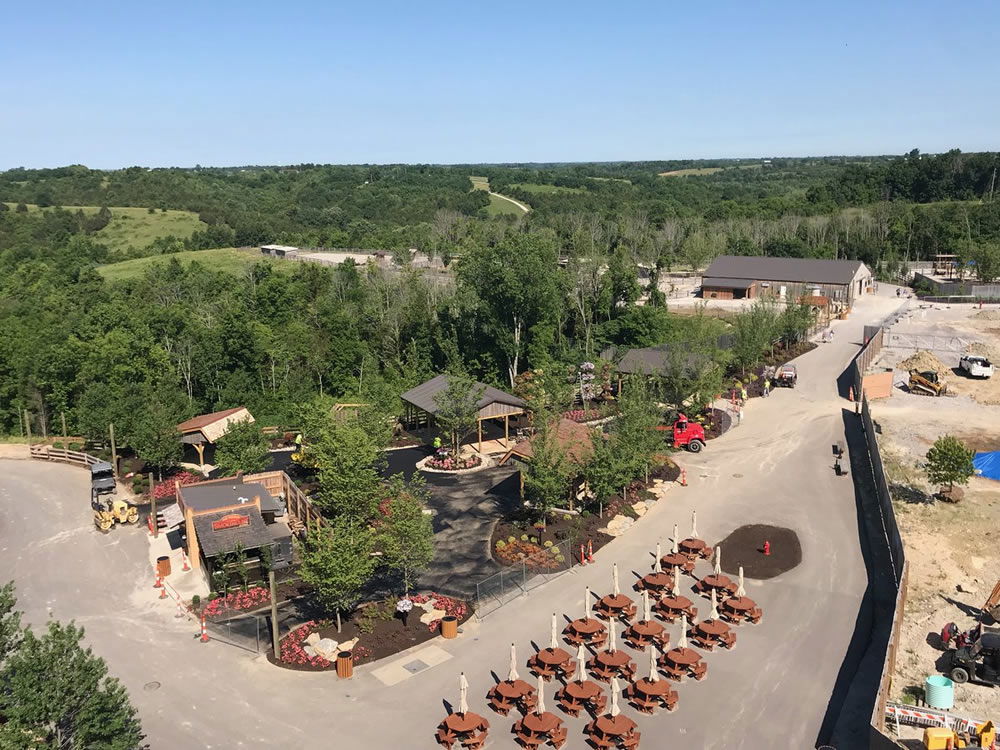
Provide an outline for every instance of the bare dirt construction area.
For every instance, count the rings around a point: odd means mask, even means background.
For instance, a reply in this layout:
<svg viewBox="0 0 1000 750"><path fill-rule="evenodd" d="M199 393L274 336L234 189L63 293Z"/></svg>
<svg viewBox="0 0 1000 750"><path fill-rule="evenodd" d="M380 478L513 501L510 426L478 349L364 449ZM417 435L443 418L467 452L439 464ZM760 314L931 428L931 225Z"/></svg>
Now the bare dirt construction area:
<svg viewBox="0 0 1000 750"><path fill-rule="evenodd" d="M892 328L888 343L937 344L917 351L893 346L884 350L876 364L896 368L896 385L890 398L872 402L872 416L881 432L880 445L910 568L907 602L891 699L920 702L925 677L942 672L948 664L938 636L945 623L954 621L963 631L969 628L1000 575L1000 482L973 476L960 503L936 501L923 469L926 453L937 438L951 433L975 451L1000 450L1000 374L988 380L973 380L954 373L961 351L975 351L995 361L1000 348L1000 310L959 309L953 308L913 310L910 317ZM983 718L997 718L1000 699L995 688L971 684L955 685L955 711ZM934 397L908 393L903 385L908 367L931 370L940 365L949 367L941 372L948 386L948 396Z"/></svg>

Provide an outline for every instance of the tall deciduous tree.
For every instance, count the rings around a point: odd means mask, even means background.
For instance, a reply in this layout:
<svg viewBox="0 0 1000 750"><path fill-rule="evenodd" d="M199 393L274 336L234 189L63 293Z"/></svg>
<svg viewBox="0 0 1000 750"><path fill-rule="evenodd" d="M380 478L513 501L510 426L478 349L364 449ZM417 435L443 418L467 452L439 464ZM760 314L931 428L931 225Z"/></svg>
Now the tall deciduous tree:
<svg viewBox="0 0 1000 750"><path fill-rule="evenodd" d="M302 550L301 576L304 581L314 587L318 602L336 616L338 631L341 631L341 614L351 612L360 600L362 588L371 579L376 567L376 559L372 554L374 550L373 532L368 526L348 517L338 517L328 524L314 526L309 533Z"/></svg>
<svg viewBox="0 0 1000 750"><path fill-rule="evenodd" d="M474 381L464 376L450 375L446 388L436 394L434 398L437 409L434 415L435 422L451 436L454 454L458 457L461 442L478 427L478 404L484 389Z"/></svg>
<svg viewBox="0 0 1000 750"><path fill-rule="evenodd" d="M328 412L310 420L311 426L307 426L308 453L312 454L311 461L318 469L319 490L316 499L317 503L328 516L346 516L367 524L378 516L378 505L383 496L381 471L385 463L384 448L384 421L380 422L376 415L367 412L333 421Z"/></svg>
<svg viewBox="0 0 1000 750"><path fill-rule="evenodd" d="M269 461L269 445L259 426L248 419L232 425L223 437L216 443L215 463L217 467L227 474L260 472L267 468Z"/></svg>
<svg viewBox="0 0 1000 750"><path fill-rule="evenodd" d="M98 748L102 750L137 750L143 739L140 722L125 690L117 680L109 676L105 662L82 645L84 630L71 623L50 622L45 633L39 637L30 630L23 631L23 639L7 657L0 672L0 747L25 747L25 737L33 738L32 747Z"/></svg>
<svg viewBox="0 0 1000 750"><path fill-rule="evenodd" d="M525 497L539 520L544 521L550 510L566 500L573 468L568 460L563 446L559 444L556 431L558 418L547 414L536 415L535 423L539 427L531 441L532 455L522 472L524 480Z"/></svg>

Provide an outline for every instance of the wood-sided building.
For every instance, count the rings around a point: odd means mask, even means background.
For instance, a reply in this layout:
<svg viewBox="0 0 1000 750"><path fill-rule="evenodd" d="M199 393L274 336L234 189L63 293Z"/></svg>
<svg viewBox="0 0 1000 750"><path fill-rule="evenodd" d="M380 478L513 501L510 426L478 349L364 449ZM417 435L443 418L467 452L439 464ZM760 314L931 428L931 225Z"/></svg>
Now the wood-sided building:
<svg viewBox="0 0 1000 750"><path fill-rule="evenodd" d="M858 297L873 289L872 273L865 264L857 260L786 258L758 256L720 256L704 271L701 288L701 297L708 299L748 299L770 296L781 301L794 302L823 297L839 309L850 309Z"/></svg>

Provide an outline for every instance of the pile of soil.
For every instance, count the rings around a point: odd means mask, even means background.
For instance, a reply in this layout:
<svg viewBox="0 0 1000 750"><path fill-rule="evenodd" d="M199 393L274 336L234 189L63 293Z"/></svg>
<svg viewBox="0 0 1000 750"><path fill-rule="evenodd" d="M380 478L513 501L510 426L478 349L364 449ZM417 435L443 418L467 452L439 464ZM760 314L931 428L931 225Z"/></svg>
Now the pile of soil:
<svg viewBox="0 0 1000 750"><path fill-rule="evenodd" d="M790 529L768 525L757 524L739 527L724 539L716 544L722 548L722 568L726 573L738 574L739 568L743 567L745 577L760 580L770 579L795 568L801 563L802 555L801 547L796 533ZM764 555L763 549L765 540L770 542L770 555Z"/></svg>
<svg viewBox="0 0 1000 750"><path fill-rule="evenodd" d="M358 622L365 609L361 608L349 618L342 621L342 630L338 632L335 622L324 624L316 630L322 638L329 638L342 643L357 637L359 653L354 659L354 665L366 664L393 655L438 636L441 631L437 628L433 631L425 624L420 622L419 618L423 611L415 608L411 614L405 627L401 619L395 617L390 620L377 620L373 632L362 632L358 627ZM335 663L325 667L285 662L275 659L273 651L269 651L266 656L271 663L286 669L298 671L335 671ZM472 616L472 607L467 605L465 613L459 620L459 626Z"/></svg>
<svg viewBox="0 0 1000 750"><path fill-rule="evenodd" d="M1000 310L982 310L973 315L972 317L979 320L1000 321Z"/></svg>
<svg viewBox="0 0 1000 750"><path fill-rule="evenodd" d="M984 357L994 363L1000 362L1000 352L990 345L977 341L968 345L967 350L968 353Z"/></svg>
<svg viewBox="0 0 1000 750"><path fill-rule="evenodd" d="M933 353L925 350L921 350L898 363L898 369L902 370L932 371L942 374L946 373L950 368L939 360Z"/></svg>

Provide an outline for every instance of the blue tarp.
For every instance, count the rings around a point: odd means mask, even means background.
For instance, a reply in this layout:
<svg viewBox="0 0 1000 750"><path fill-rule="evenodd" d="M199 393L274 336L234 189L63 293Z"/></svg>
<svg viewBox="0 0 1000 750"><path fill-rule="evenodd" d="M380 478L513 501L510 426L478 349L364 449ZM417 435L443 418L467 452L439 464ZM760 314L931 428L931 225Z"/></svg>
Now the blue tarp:
<svg viewBox="0 0 1000 750"><path fill-rule="evenodd" d="M1000 451L982 452L976 454L973 459L973 465L979 475L983 477L996 480L1000 480Z"/></svg>

